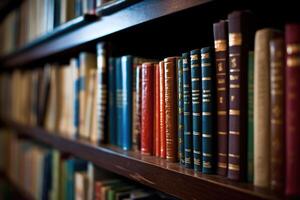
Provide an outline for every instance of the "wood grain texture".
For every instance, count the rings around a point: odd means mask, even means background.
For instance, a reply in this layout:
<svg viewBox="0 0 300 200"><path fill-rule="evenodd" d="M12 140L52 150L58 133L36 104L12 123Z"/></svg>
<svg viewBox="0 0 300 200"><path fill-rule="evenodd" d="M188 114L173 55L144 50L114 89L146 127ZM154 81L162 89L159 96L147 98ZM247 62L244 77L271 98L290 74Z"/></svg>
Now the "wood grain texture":
<svg viewBox="0 0 300 200"><path fill-rule="evenodd" d="M125 151L113 146L109 145L94 146L84 141L79 141L63 138L54 133L50 133L38 127L30 127L7 121L1 121L1 125L13 128L17 132L30 137L40 142L47 144L64 152L72 154L80 158L93 162L98 166L151 187L172 195L181 199L217 199L221 197L225 200L238 199L280 199L277 195L268 190L256 188L249 184L232 181L217 175L204 175L189 169L182 167L177 163L170 163L163 159L151 156L142 156L139 152Z"/></svg>

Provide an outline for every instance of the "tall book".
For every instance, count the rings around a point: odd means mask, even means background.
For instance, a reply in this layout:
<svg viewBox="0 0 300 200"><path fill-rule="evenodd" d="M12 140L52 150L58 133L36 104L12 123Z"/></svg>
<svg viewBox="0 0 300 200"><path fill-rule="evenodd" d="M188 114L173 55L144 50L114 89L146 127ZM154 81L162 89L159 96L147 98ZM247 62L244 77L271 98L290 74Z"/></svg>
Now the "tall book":
<svg viewBox="0 0 300 200"><path fill-rule="evenodd" d="M154 134L153 134L154 136L153 140L155 144L154 147L154 155L158 157L160 157L160 117L159 113L160 97L159 99L160 88L159 81L160 83L159 74L159 65L157 64L155 64L155 85L154 83L155 90L154 94L155 100L154 117L155 123Z"/></svg>
<svg viewBox="0 0 300 200"><path fill-rule="evenodd" d="M115 94L116 88L115 90L116 81L115 76L116 78L116 59L111 57L109 58L108 69L108 114L108 132L109 136L108 140L110 144L117 145L116 126L115 128L116 118L116 92Z"/></svg>
<svg viewBox="0 0 300 200"><path fill-rule="evenodd" d="M201 119L202 113L202 95L201 90L202 92L201 69L201 54L200 49L195 49L190 52L191 77L191 90L192 102L191 100L192 106L192 123L193 153L193 157L194 169L197 171L202 171L202 134L201 136L202 128L202 117Z"/></svg>
<svg viewBox="0 0 300 200"><path fill-rule="evenodd" d="M72 73L73 92L73 105L72 114L71 114L73 117L72 123L73 125L72 129L74 129L73 131L72 138L77 138L78 136L79 118L79 68L80 70L79 60L75 58L72 58L70 61L70 65Z"/></svg>
<svg viewBox="0 0 300 200"><path fill-rule="evenodd" d="M154 112L155 107L154 102L155 104L155 67L153 63L143 63L142 65L141 74L142 78L141 80L142 82L141 101L141 150L142 154L148 155L152 155L153 153L153 135L155 128L154 116L155 110Z"/></svg>
<svg viewBox="0 0 300 200"><path fill-rule="evenodd" d="M189 52L182 54L183 72L183 98L184 104L183 108L184 116L184 145L185 163L185 167L189 168L193 168L193 146L192 127L193 129L192 120L192 111L191 84L191 71L190 60L190 56Z"/></svg>
<svg viewBox="0 0 300 200"><path fill-rule="evenodd" d="M251 14L247 11L234 11L228 15L229 51L229 121L228 158L228 178L235 180L244 180L246 172L246 153L247 119L247 76L248 54L249 49L251 45L250 40L252 32ZM242 108L244 112L240 112Z"/></svg>
<svg viewBox="0 0 300 200"><path fill-rule="evenodd" d="M285 117L286 125L286 190L286 194L292 196L300 196L300 170L300 156L299 158L300 150L300 137L299 133L300 127L299 119L298 115L300 111L300 106L299 101L300 95L299 91L300 69L300 24L287 24L285 28L286 59L286 80L286 119Z"/></svg>
<svg viewBox="0 0 300 200"><path fill-rule="evenodd" d="M120 62L121 60L120 66L116 65L116 99L117 125L117 134L119 146L125 150L131 149L132 141L132 84L132 75L133 57L128 55L126 56L122 56Z"/></svg>
<svg viewBox="0 0 300 200"><path fill-rule="evenodd" d="M167 161L174 162L178 161L177 160L177 117L176 113L177 106L177 102L176 97L177 99L176 78L176 63L178 58L176 57L169 57L164 59L165 91L165 113L166 135L166 157Z"/></svg>
<svg viewBox="0 0 300 200"><path fill-rule="evenodd" d="M141 144L141 139L140 135L141 127L141 65L137 65L134 67L133 84L133 129L132 144L133 150L138 151L140 150Z"/></svg>
<svg viewBox="0 0 300 200"><path fill-rule="evenodd" d="M215 94L214 79L215 73L213 57L213 48L209 47L201 48L201 53L202 83L202 172L206 174L210 174L214 172L215 168L215 149L214 145L215 135L214 123L215 119L215 109L214 111L215 103Z"/></svg>
<svg viewBox="0 0 300 200"><path fill-rule="evenodd" d="M254 185L261 187L269 187L270 183L270 91L270 52L269 43L276 33L276 31L271 29L261 29L256 32L255 38L255 42L254 75L254 142L255 146L254 151Z"/></svg>
<svg viewBox="0 0 300 200"><path fill-rule="evenodd" d="M160 101L159 107L160 123L160 157L165 158L166 158L166 124L165 105L165 74L164 61L160 61L159 64L159 81L160 91L159 95Z"/></svg>
<svg viewBox="0 0 300 200"><path fill-rule="evenodd" d="M285 66L285 49L284 51L285 46L283 36L279 36L271 40L269 45L270 51L270 92L271 90L270 115L271 147L271 165L270 169L271 171L270 175L271 181L271 189L283 194L285 183L285 125L284 121L285 113L284 105L285 99L285 84L284 80L285 70L284 72Z"/></svg>
<svg viewBox="0 0 300 200"><path fill-rule="evenodd" d="M254 160L254 129L254 79L254 52L250 50L248 57L248 113L247 132L248 130L247 139L247 181L252 183L253 182Z"/></svg>
<svg viewBox="0 0 300 200"><path fill-rule="evenodd" d="M222 19L220 22L213 24L214 38L215 59L216 67L216 82L217 90L216 88L217 110L217 116L218 150L218 156L217 173L220 175L225 176L227 175L228 161L228 67L229 69L228 62L228 22Z"/></svg>
<svg viewBox="0 0 300 200"><path fill-rule="evenodd" d="M178 77L177 84L177 91L178 109L178 154L181 166L185 164L185 160L184 141L184 120L183 111L184 107L183 94L183 65L182 58L179 58L177 62L177 79Z"/></svg>

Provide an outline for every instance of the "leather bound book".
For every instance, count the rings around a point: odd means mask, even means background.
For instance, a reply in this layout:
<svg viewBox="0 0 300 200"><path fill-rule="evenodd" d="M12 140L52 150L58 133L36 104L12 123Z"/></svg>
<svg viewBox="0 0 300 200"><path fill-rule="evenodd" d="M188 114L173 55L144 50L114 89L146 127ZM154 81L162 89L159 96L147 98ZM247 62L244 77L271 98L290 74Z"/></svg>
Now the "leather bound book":
<svg viewBox="0 0 300 200"><path fill-rule="evenodd" d="M176 71L176 63L178 58L176 57L169 57L164 59L165 79L165 113L166 135L166 157L167 161L174 162L178 161L177 160L177 144L177 116L176 112L177 108L177 91L176 86L177 88Z"/></svg>
<svg viewBox="0 0 300 200"><path fill-rule="evenodd" d="M158 157L160 156L160 119L159 110L160 100L159 95L160 91L159 78L159 65L157 64L155 64L155 95L154 93L155 99L155 107L154 112L155 110L154 117L155 123L154 134L155 138L154 139L155 143L154 148L154 155Z"/></svg>
<svg viewBox="0 0 300 200"><path fill-rule="evenodd" d="M109 137L108 139L110 144L115 145L117 145L117 139L115 123L116 123L116 86L115 82L116 72L116 59L111 57L110 59L109 57L108 74L108 131Z"/></svg>
<svg viewBox="0 0 300 200"><path fill-rule="evenodd" d="M160 91L159 100L160 98L159 105L160 124L160 157L165 158L166 158L166 124L165 117L166 119L165 112L165 77L164 73L165 73L164 65L164 61L160 61L159 64L159 81Z"/></svg>
<svg viewBox="0 0 300 200"><path fill-rule="evenodd" d="M192 102L191 100L192 106L192 120L193 150L193 157L194 169L197 171L202 171L202 166L201 162L202 158L202 139L201 135L202 129L202 120L201 116L202 108L202 96L201 89L202 91L201 72L201 64L200 49L195 49L190 52L191 75L191 90Z"/></svg>
<svg viewBox="0 0 300 200"><path fill-rule="evenodd" d="M154 121L155 105L154 106L155 98L155 68L154 64L150 63L143 63L142 66L141 72L142 80L141 78L142 83L141 92L141 126L141 150L142 154L147 155L152 155L153 151L153 135L155 127L153 126L155 125Z"/></svg>
<svg viewBox="0 0 300 200"><path fill-rule="evenodd" d="M300 24L287 24L285 28L286 56L286 127L286 190L286 194L290 196L300 196L300 142L300 136L299 132L300 128L299 118L298 114L300 113L300 106L299 102L300 96L299 89L300 91L300 82L299 84L300 76Z"/></svg>
<svg viewBox="0 0 300 200"><path fill-rule="evenodd" d="M184 150L185 156L185 166L188 168L193 168L193 148L192 127L193 129L192 122L192 111L191 84L191 75L190 58L190 54L188 53L184 53L182 54L183 66L183 88L184 114L184 138L185 152Z"/></svg>
<svg viewBox="0 0 300 200"><path fill-rule="evenodd" d="M246 157L247 119L247 76L248 54L251 44L252 31L251 14L247 11L234 11L228 15L229 49L229 112L229 116L228 157L228 178L235 180L244 180L246 176Z"/></svg>
<svg viewBox="0 0 300 200"><path fill-rule="evenodd" d="M141 140L140 136L141 126L141 65L137 65L134 69L134 74L133 93L133 121L134 119L133 126L133 131L132 146L134 151L139 151L141 146Z"/></svg>
<svg viewBox="0 0 300 200"><path fill-rule="evenodd" d="M206 174L210 174L214 173L215 169L215 146L214 148L215 142L215 95L215 75L214 58L212 53L213 49L212 47L206 47L201 49L201 58L202 78L201 76L202 82L202 172Z"/></svg>
<svg viewBox="0 0 300 200"><path fill-rule="evenodd" d="M220 175L225 176L227 175L228 161L228 67L228 38L227 40L228 34L228 25L227 21L221 20L221 21L213 25L214 37L214 43L216 70L216 90L217 122L218 154L217 173Z"/></svg>
<svg viewBox="0 0 300 200"><path fill-rule="evenodd" d="M255 44L254 71L254 142L255 146L254 151L254 185L261 187L269 187L270 183L270 73L270 52L269 43L276 33L276 31L271 29L261 29L256 32L255 39Z"/></svg>
<svg viewBox="0 0 300 200"><path fill-rule="evenodd" d="M271 189L283 194L285 182L285 125L284 121L285 113L284 104L285 92L284 88L285 86L284 81L285 75L284 71L285 67L285 49L284 51L285 46L284 42L283 37L277 37L270 41L270 92L271 90L270 115L271 147L271 168L270 166L271 174Z"/></svg>
<svg viewBox="0 0 300 200"><path fill-rule="evenodd" d="M247 131L248 129L247 136L247 181L252 183L253 182L254 160L254 133L253 129L254 129L254 82L254 52L250 51L248 55L248 116Z"/></svg>
<svg viewBox="0 0 300 200"><path fill-rule="evenodd" d="M185 156L184 155L184 130L183 111L184 102L183 99L183 67L182 58L179 58L177 62L177 79L178 77L177 84L177 92L178 98L177 96L178 104L178 154L181 166L182 164L183 166L185 162L184 161Z"/></svg>

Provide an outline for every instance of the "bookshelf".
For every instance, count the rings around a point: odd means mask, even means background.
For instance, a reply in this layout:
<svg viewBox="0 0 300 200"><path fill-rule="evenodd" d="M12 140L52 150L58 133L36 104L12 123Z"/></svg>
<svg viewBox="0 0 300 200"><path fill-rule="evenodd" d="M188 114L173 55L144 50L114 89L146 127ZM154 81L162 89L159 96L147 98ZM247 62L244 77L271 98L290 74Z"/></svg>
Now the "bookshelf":
<svg viewBox="0 0 300 200"><path fill-rule="evenodd" d="M284 4L282 9L285 17L276 16L277 9L264 14L265 6L258 7L257 1L247 2L243 5L235 1L191 0L146 0L138 1L134 4L108 15L71 29L66 28L59 34L51 34L37 40L14 52L0 58L1 71L27 66L31 66L57 59L74 54L84 49L90 49L99 41L110 41L133 52L142 49L137 38L132 47L126 42L128 38L132 39L137 35L141 33L146 37L153 35L157 40L155 44L166 42L166 46L170 45L167 54L175 54L183 49L189 49L194 46L201 46L212 35L211 30L207 33L196 28L191 37L186 39L187 46L182 46L182 41L172 47L173 40L163 33L172 27L171 31L178 29L177 21L182 18L187 21L189 27L197 20L189 21L189 19L199 17L208 17L207 21L201 20L201 27L210 28L214 20L226 16L229 11L240 8L253 8L258 14L263 16L270 15L266 22L272 21L272 17L279 19L275 26L280 27L285 19L298 19L292 14L287 13L288 8L292 9L293 5ZM169 163L162 159L149 156L142 156L138 153L131 151L124 151L116 147L109 145L96 146L82 140L73 140L59 136L54 133L50 133L39 127L30 127L2 119L1 126L9 127L15 130L20 134L49 145L62 151L92 162L101 167L128 178L182 199L216 199L222 197L222 199L279 199L280 197L268 190L258 188L246 183L237 182L215 175L204 175L182 167L177 163ZM154 26L162 29L161 38L157 38L160 34L150 31ZM150 50L142 50L141 52L146 55L156 47L150 46ZM175 36L180 35L185 30L178 30ZM150 39L145 46L149 45L155 39ZM159 51L157 57L165 54ZM114 52L117 56L121 50ZM116 35L122 39L116 39ZM195 45L196 36L198 41ZM182 35L187 37L188 33Z"/></svg>

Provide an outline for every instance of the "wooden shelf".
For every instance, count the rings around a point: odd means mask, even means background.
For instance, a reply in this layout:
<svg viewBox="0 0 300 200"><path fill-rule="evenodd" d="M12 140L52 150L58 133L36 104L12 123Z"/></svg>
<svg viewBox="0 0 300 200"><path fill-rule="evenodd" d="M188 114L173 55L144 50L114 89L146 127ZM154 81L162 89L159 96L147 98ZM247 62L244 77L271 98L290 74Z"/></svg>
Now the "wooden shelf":
<svg viewBox="0 0 300 200"><path fill-rule="evenodd" d="M213 0L166 0L162 1L152 0L148 0L136 3L112 14L101 18L97 21L80 28L73 30L58 37L45 42L36 43L26 50L20 50L4 57L0 61L3 67L12 67L24 65L29 63L49 56L93 41L116 32L129 28L142 23L148 22L152 20L197 6L199 6L211 1Z"/></svg>
<svg viewBox="0 0 300 200"><path fill-rule="evenodd" d="M96 146L84 141L73 140L61 137L54 133L50 133L38 127L30 127L12 122L2 121L1 124L11 128L19 133L30 137L38 141L49 145L62 151L92 162L98 166L148 186L182 199L217 199L221 197L225 200L240 199L278 199L279 197L269 191L254 187L250 184L231 181L223 177L216 175L204 175L189 169L182 167L177 163L169 163L162 159L151 156L142 156L139 152L125 151L110 145L106 145Z"/></svg>

